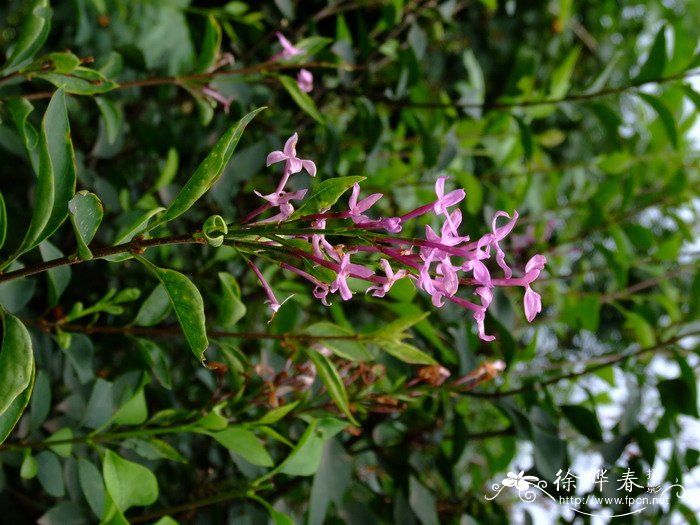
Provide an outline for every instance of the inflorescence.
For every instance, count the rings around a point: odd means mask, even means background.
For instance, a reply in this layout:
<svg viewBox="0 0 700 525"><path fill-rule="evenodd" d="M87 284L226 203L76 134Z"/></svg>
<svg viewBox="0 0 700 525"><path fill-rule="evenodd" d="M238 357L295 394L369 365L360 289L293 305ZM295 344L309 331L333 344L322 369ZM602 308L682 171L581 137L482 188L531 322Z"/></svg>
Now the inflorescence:
<svg viewBox="0 0 700 525"><path fill-rule="evenodd" d="M370 283L365 292L382 298L399 279L409 279L419 288L429 294L435 307L441 307L448 301L471 311L482 340L491 341L495 336L485 334L484 323L486 312L493 300L494 287L515 286L524 287L524 313L530 323L541 310L541 296L530 287L544 268L547 259L542 255L535 255L526 263L522 277L514 277L500 243L511 233L519 215L514 211L512 217L504 211L498 211L492 220L491 231L475 241L459 233L463 213L456 206L467 197L463 189L445 190L448 177L440 176L435 185L436 200L398 217L372 218L365 214L384 196L378 192L360 200L360 185L354 184L346 211L331 213L328 208L314 215L292 219L308 221L311 233L290 235L309 244L309 250L288 246L289 253L309 268L323 268L325 279L287 262L280 263L281 268L295 273L314 284L313 295L325 305L330 305L330 296L337 294L345 302L354 295L347 282L349 277ZM274 192L267 195L254 192L266 202L241 221L248 227L272 223L279 224L289 220L295 209L290 201L302 201L308 190L286 192L285 188L291 175L305 171L312 177L317 174L314 161L298 158L296 151L298 137L296 133L286 141L283 150L271 152L267 158L267 166L284 162L283 175ZM407 221L429 213L443 223L437 232L429 225L425 227L425 239L404 238L397 235ZM355 241L368 244L331 244L325 232L328 221L351 221ZM248 262L265 290L274 317L281 305L260 270L253 262ZM461 285L473 286L473 294L478 298L476 302L458 295ZM502 276L494 277L486 262L494 258ZM251 222L256 216L271 210L276 213L267 219ZM379 264L382 275L376 273L376 261L367 257L372 254L380 254ZM387 234L375 235L383 230ZM278 234L286 235L281 228Z"/></svg>

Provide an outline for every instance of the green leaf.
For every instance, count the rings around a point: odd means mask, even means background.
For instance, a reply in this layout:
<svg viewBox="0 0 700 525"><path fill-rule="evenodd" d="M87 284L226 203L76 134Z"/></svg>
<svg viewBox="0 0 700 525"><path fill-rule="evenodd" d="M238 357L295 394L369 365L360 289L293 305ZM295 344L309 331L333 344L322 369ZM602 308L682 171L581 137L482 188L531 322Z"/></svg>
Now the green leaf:
<svg viewBox="0 0 700 525"><path fill-rule="evenodd" d="M40 57L36 59L28 66L22 69L20 73L30 78L37 73L48 72L52 72L64 74L69 74L79 66L81 62L77 56L69 52L54 52Z"/></svg>
<svg viewBox="0 0 700 525"><path fill-rule="evenodd" d="M348 418L353 425L359 426L359 424L353 415L349 405L348 395L345 386L339 373L328 357L314 350L307 350L306 353L315 366L317 373L321 379L329 395L338 407Z"/></svg>
<svg viewBox="0 0 700 525"><path fill-rule="evenodd" d="M39 169L34 211L31 222L24 239L17 253L20 254L32 248L51 235L61 225L68 215L68 203L73 196L75 190L76 178L74 155L65 103L65 96L63 90L58 90L51 98L42 122L39 157Z"/></svg>
<svg viewBox="0 0 700 525"><path fill-rule="evenodd" d="M137 338L135 342L144 360L148 365L151 371L160 384L167 389L172 389L172 381L170 369L170 364L168 358L159 345L149 339ZM165 294L165 296L169 306L170 304ZM161 285L158 286L162 289Z"/></svg>
<svg viewBox="0 0 700 525"><path fill-rule="evenodd" d="M350 339L353 337L357 337L355 333L348 329L326 321L321 321L310 326L304 329L304 333L308 334L317 338L317 342L321 343L332 352L342 358L354 361L370 361L372 356L364 345L359 343L357 339ZM334 339L334 337L348 337L348 339ZM329 337L325 340L323 336Z"/></svg>
<svg viewBox="0 0 700 525"><path fill-rule="evenodd" d="M203 363L204 359L204 353L209 344L206 333L204 306L200 292L192 282L184 275L173 270L158 268L145 258L139 256L135 257L150 269L162 284L171 302L185 337L194 355Z"/></svg>
<svg viewBox="0 0 700 525"><path fill-rule="evenodd" d="M124 403L117 411L112 418L112 423L119 425L139 425L148 419L148 412L143 388L140 388L133 397Z"/></svg>
<svg viewBox="0 0 700 525"><path fill-rule="evenodd" d="M35 381L35 367L32 366L30 381L26 389L19 394L5 411L0 414L0 445L10 434L20 419L30 401L32 394Z"/></svg>
<svg viewBox="0 0 700 525"><path fill-rule="evenodd" d="M698 416L696 391L688 382L681 378L669 379L660 381L657 385L660 397L661 403L666 410L674 415L679 413L691 416L697 418Z"/></svg>
<svg viewBox="0 0 700 525"><path fill-rule="evenodd" d="M624 314L626 319L625 326L633 332L637 340L642 347L652 347L656 342L656 338L655 331L646 319L637 313L626 311Z"/></svg>
<svg viewBox="0 0 700 525"><path fill-rule="evenodd" d="M124 459L110 450L106 450L103 461L103 475L106 488L119 511L123 512L134 506L146 506L155 502L158 497L158 485L156 477L149 469L141 465Z"/></svg>
<svg viewBox="0 0 700 525"><path fill-rule="evenodd" d="M580 53L580 48L573 48L568 54L564 60L553 72L550 79L549 96L551 99L555 100L563 98L568 92L570 88L570 83L576 62Z"/></svg>
<svg viewBox="0 0 700 525"><path fill-rule="evenodd" d="M102 220L103 214L103 207L99 198L93 193L84 190L77 193L68 203L70 218L78 243L78 255L81 260L88 260L92 258L92 254L88 246L92 240Z"/></svg>
<svg viewBox="0 0 700 525"><path fill-rule="evenodd" d="M2 70L5 75L9 74L19 69L24 61L31 59L38 50L42 47L48 36L50 28L51 14L51 10L48 0L36 0L32 3L28 16L24 21L17 38L10 52L6 63Z"/></svg>
<svg viewBox="0 0 700 525"><path fill-rule="evenodd" d="M329 208L338 201L341 196L356 183L363 181L366 177L356 176L347 176L345 177L335 177L321 182L313 187L309 195L292 215L289 220L293 220L306 215L311 215L319 213L324 209Z"/></svg>
<svg viewBox="0 0 700 525"><path fill-rule="evenodd" d="M103 479L99 470L94 464L83 457L78 457L78 473L79 483L86 500L91 510L98 518L101 517L104 509L105 492Z"/></svg>
<svg viewBox="0 0 700 525"><path fill-rule="evenodd" d="M217 323L224 327L229 327L234 325L246 315L246 305L240 300L241 294L240 287L233 276L224 272L219 272L218 277L222 286L223 293L219 303L219 313Z"/></svg>
<svg viewBox="0 0 700 525"><path fill-rule="evenodd" d="M68 427L63 427L54 433L45 440L46 443L69 440L73 438L73 431ZM61 443L49 447L56 454L64 458L70 457L72 452L73 443Z"/></svg>
<svg viewBox="0 0 700 525"><path fill-rule="evenodd" d="M158 284L149 295L142 304L133 322L136 326L152 326L157 324L166 318L172 309L172 304L166 291L162 284Z"/></svg>
<svg viewBox="0 0 700 525"><path fill-rule="evenodd" d="M38 480L45 491L51 496L58 498L64 497L65 492L65 486L63 476L63 472L59 458L52 451L43 451L36 456L38 467Z"/></svg>
<svg viewBox="0 0 700 525"><path fill-rule="evenodd" d="M220 52L222 37L221 27L214 16L210 15L206 17L204 37L201 49L195 65L193 69L193 73L204 73L215 65L217 58Z"/></svg>
<svg viewBox="0 0 700 525"><path fill-rule="evenodd" d="M145 459L154 460L165 459L181 463L187 463L187 459L176 449L166 442L152 436L144 436L140 437L128 438L121 443L122 447L132 450L137 454Z"/></svg>
<svg viewBox="0 0 700 525"><path fill-rule="evenodd" d="M53 307L57 304L62 294L70 283L71 275L71 270L69 266L64 265L51 269L46 272L47 279L49 284L48 289L48 305ZM39 244L40 253L43 261L58 259L63 257L63 253L47 240L45 240Z"/></svg>
<svg viewBox="0 0 700 525"><path fill-rule="evenodd" d="M678 135L674 116L664 102L658 97L645 93L636 93L639 97L652 107L652 108L657 114L665 130L670 141L674 148L678 148Z"/></svg>
<svg viewBox="0 0 700 525"><path fill-rule="evenodd" d="M187 211L200 197L205 194L221 176L226 165L233 154L247 124L259 113L266 108L262 107L249 113L220 138L207 156L202 162L160 219L151 228L172 220Z"/></svg>
<svg viewBox="0 0 700 525"><path fill-rule="evenodd" d="M598 442L602 442L603 439L601 427L595 413L587 408L579 405L562 405L560 408L567 419L575 429L592 441Z"/></svg>
<svg viewBox="0 0 700 525"><path fill-rule="evenodd" d="M36 77L47 81L53 84L67 93L79 95L91 95L105 93L118 87L117 83L105 77L101 72L87 68L82 67L78 67L69 74L51 73L53 72L37 74Z"/></svg>
<svg viewBox="0 0 700 525"><path fill-rule="evenodd" d="M99 109L105 126L107 141L109 144L113 144L117 138L122 125L124 116L120 107L107 98L101 97L93 97Z"/></svg>
<svg viewBox="0 0 700 525"><path fill-rule="evenodd" d="M295 79L289 76L283 75L278 77L282 85L299 107L321 125L324 125L325 119L319 111L315 103L311 97L300 89Z"/></svg>
<svg viewBox="0 0 700 525"><path fill-rule="evenodd" d="M242 427L236 426L230 426L223 431L208 434L229 450L252 464L265 467L269 467L273 466L273 461L260 440L253 432Z"/></svg>
<svg viewBox="0 0 700 525"><path fill-rule="evenodd" d="M392 339L402 335L405 337L404 332L416 324L427 318L431 314L428 312L420 312L422 313L411 314L403 316L375 331L373 335L383 338L388 338Z"/></svg>
<svg viewBox="0 0 700 525"><path fill-rule="evenodd" d="M20 477L27 480L32 479L37 475L38 471L38 463L35 457L31 455L28 449L25 450L25 455L20 468Z"/></svg>
<svg viewBox="0 0 700 525"><path fill-rule="evenodd" d="M299 404L298 400L293 402L273 409L258 420L253 423L258 424L262 425L272 424L280 420L295 408Z"/></svg>
<svg viewBox="0 0 700 525"><path fill-rule="evenodd" d="M158 177L153 186L153 191L158 191L171 183L177 173L179 162L179 158L177 150L171 146L168 151L163 167Z"/></svg>
<svg viewBox="0 0 700 525"><path fill-rule="evenodd" d="M24 392L33 382L34 372L34 357L31 338L28 331L19 319L8 313L3 313L0 309L0 315L3 315L3 335L2 346L0 350L0 416L8 411L17 397Z"/></svg>
<svg viewBox="0 0 700 525"><path fill-rule="evenodd" d="M331 417L322 420L312 419L294 448L283 462L265 476L269 477L275 473L280 472L294 476L309 476L314 474L320 466L324 442L332 437L344 428L347 424Z"/></svg>
<svg viewBox="0 0 700 525"><path fill-rule="evenodd" d="M403 362L411 364L438 365L439 363L430 356L414 346L400 341L382 338L373 340L380 348Z"/></svg>
<svg viewBox="0 0 700 525"><path fill-rule="evenodd" d="M1 191L0 193L0 249L3 246L6 238L7 226L7 216L5 203Z"/></svg>
<svg viewBox="0 0 700 525"><path fill-rule="evenodd" d="M256 501L262 505L267 511L270 515L273 525L295 525L295 522L285 514L275 509L266 501L262 498L253 494L248 495L252 500Z"/></svg>
<svg viewBox="0 0 700 525"><path fill-rule="evenodd" d="M638 75L632 80L633 84L637 85L656 80L662 77L666 62L666 41L665 34L666 26L664 23L657 33L647 58L645 62L642 66Z"/></svg>

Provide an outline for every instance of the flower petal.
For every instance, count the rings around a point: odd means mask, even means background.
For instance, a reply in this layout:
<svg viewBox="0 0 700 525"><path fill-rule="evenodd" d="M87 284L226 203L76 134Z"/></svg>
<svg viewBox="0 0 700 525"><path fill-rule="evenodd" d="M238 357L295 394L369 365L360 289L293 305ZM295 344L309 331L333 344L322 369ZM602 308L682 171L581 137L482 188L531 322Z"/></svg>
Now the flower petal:
<svg viewBox="0 0 700 525"><path fill-rule="evenodd" d="M524 297L524 309L526 317L528 322L532 322L535 317L541 310L541 296L537 293L532 290L530 286L527 286L526 291Z"/></svg>
<svg viewBox="0 0 700 525"><path fill-rule="evenodd" d="M270 153L267 157L266 164L268 167L273 164L288 159L287 155L283 152L278 150Z"/></svg>

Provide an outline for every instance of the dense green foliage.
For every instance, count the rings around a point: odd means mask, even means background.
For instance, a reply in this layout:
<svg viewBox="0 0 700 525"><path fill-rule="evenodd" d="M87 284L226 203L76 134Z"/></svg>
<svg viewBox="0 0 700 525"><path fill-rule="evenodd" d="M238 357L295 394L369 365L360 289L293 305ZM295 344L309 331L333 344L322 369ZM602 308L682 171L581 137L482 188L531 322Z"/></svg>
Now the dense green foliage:
<svg viewBox="0 0 700 525"><path fill-rule="evenodd" d="M540 500L524 505L515 490L486 500L509 471L538 476L555 496L572 495L552 485L559 472L591 465L608 468L611 496L623 471L637 471L640 486L683 484L687 494L620 519L632 523L666 523L672 515L697 524L690 472L698 465L697 341L700 334L700 272L698 268L698 127L694 128L700 97L691 84L700 67L697 39L700 11L696 2L518 2L435 0L229 2L101 0L13 0L0 7L0 168L0 313L3 319L0 358L0 520L43 523L265 523L500 523L538 511ZM471 315L451 303L438 309L405 278L382 299L360 293L326 307L313 297L309 284L276 264L302 244L280 239L282 255L256 247L256 234L238 235L234 226L262 203L252 191L268 194L280 176L264 159L298 131L300 156L316 161L317 179L297 174L295 189L312 188L294 219L347 201L346 191L360 179L364 193L383 192L377 213L400 215L432 200L440 175L465 190L463 229L475 239L487 232L496 209L521 214L505 250L518 273L535 253L549 261L537 285L544 309L531 325L524 317L521 291L498 288L485 324L494 341L479 340ZM279 298L291 296L270 322L266 296L247 260L260 253L259 267ZM563 523L595 507L556 504L548 510ZM304 53L279 60L278 30ZM313 73L313 89L307 94L296 81L301 67ZM421 237L429 216L405 227L400 235ZM625 514L639 508L623 503L606 506L608 513ZM601 494L582 478L578 494Z"/></svg>

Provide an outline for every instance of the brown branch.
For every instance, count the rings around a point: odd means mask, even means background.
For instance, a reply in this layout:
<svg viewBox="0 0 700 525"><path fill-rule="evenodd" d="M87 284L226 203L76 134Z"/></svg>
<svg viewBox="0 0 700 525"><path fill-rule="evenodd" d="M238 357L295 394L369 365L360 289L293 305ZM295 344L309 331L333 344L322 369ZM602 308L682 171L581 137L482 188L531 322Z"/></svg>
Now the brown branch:
<svg viewBox="0 0 700 525"><path fill-rule="evenodd" d="M202 244L206 243L206 239L202 238L194 238L192 234L186 234L175 236L163 237L148 239L138 239L125 243L113 246L98 248L92 250L93 259L99 259L126 252L139 254L152 247L159 246L179 244ZM87 261L80 259L75 255L58 258L5 273L0 273L0 283L44 272L58 267L79 264Z"/></svg>
<svg viewBox="0 0 700 525"><path fill-rule="evenodd" d="M310 69L332 69L355 70L361 69L365 66L346 64L340 64L329 62L287 63L265 62L257 65L235 69L219 70L206 73L201 73L178 76L156 77L118 83L113 90L164 85L182 85L189 82L198 82L205 83L219 77L238 75L261 74L287 70ZM55 91L45 91L3 98L23 98L27 100L34 100L50 98Z"/></svg>
<svg viewBox="0 0 700 525"><path fill-rule="evenodd" d="M177 325L162 327L116 326L107 326L72 324L53 321L30 319L22 319L23 323L47 331L59 330L66 332L90 334L109 334L130 336L159 337L165 338L182 336L181 326ZM239 332L208 329L207 335L214 338L225 337L248 339L293 340L309 341L326 340L361 340L367 336L361 334L357 334L341 336L316 336L308 334L274 334L263 332Z"/></svg>
<svg viewBox="0 0 700 525"><path fill-rule="evenodd" d="M583 376L607 367L645 354L679 342L683 338L694 336L700 336L700 331L692 331L666 340L647 347L642 348L630 353L617 355L606 358L600 362L587 367L581 371L564 374L546 380L533 383L509 390L492 392L464 392L468 396L490 399L496 399L533 391L540 389L546 386L551 385L563 380L568 380Z"/></svg>

